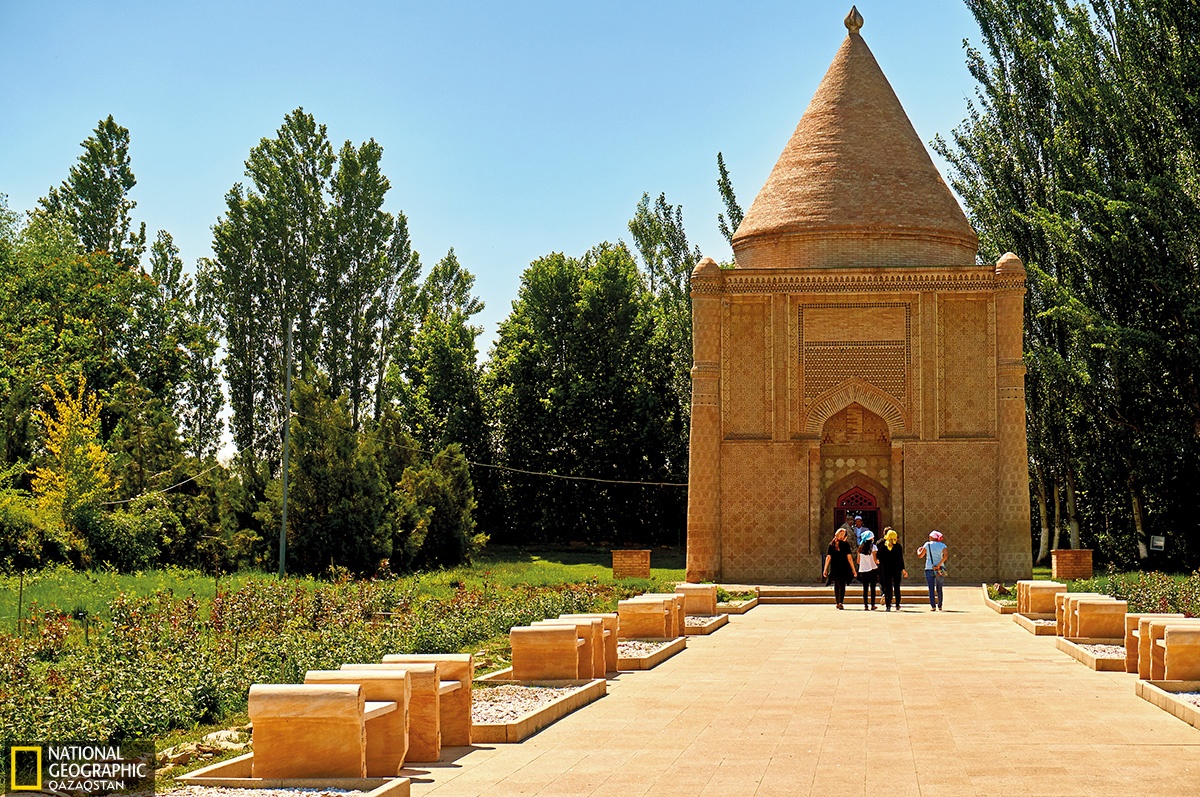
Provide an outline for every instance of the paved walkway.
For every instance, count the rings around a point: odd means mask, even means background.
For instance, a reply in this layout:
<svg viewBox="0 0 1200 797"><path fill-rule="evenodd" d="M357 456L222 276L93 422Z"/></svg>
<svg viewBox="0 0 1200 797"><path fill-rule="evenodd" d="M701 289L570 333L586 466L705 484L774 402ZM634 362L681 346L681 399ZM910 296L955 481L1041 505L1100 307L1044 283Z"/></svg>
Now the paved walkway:
<svg viewBox="0 0 1200 797"><path fill-rule="evenodd" d="M1134 675L1093 672L1055 649L1053 637L1035 637L984 606L977 588L950 588L945 614L914 606L899 614L818 606L759 606L709 637L689 637L689 649L648 672L623 674L609 684L609 694L519 744L450 749L439 766L409 771L415 796L522 795L726 795L885 795L889 797L949 795L1100 795L1191 795L1200 793L1200 732L1134 695Z"/></svg>

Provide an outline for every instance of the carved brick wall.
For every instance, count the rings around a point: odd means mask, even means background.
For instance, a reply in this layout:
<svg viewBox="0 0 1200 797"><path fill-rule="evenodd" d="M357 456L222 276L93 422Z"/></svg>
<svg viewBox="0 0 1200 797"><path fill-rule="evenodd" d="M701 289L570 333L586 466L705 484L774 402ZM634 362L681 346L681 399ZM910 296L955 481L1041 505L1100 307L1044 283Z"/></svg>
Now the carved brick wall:
<svg viewBox="0 0 1200 797"><path fill-rule="evenodd" d="M765 438L770 436L770 386L769 382L772 335L770 321L770 306L762 297L732 300L726 307L722 341L722 389L723 429L725 438Z"/></svg>
<svg viewBox="0 0 1200 797"><path fill-rule="evenodd" d="M989 437L995 435L995 407L996 397L994 357L995 343L990 300L940 297L939 305L939 374L941 422L940 435L950 437Z"/></svg>
<svg viewBox="0 0 1200 797"><path fill-rule="evenodd" d="M913 404L914 381L912 377L912 306L908 302L868 302L806 303L798 305L797 338L801 403L806 420L799 428L812 431L815 423L811 416L818 405L826 403L830 393L850 382L865 382L888 396L899 408L899 413L889 413L889 421L907 426Z"/></svg>
<svg viewBox="0 0 1200 797"><path fill-rule="evenodd" d="M816 553L809 551L808 526L808 448L799 444L740 441L722 445L721 523L722 579L732 582L793 582L812 576L813 566L805 572L806 559L816 560Z"/></svg>
<svg viewBox="0 0 1200 797"><path fill-rule="evenodd" d="M996 494L994 489L998 443L994 441L943 441L933 442L905 442L903 451L904 473L904 520L906 536L916 567L909 567L910 574L923 568L923 562L916 563L915 552L933 529L943 532L950 550L950 580L956 583L976 583L996 577L998 540Z"/></svg>

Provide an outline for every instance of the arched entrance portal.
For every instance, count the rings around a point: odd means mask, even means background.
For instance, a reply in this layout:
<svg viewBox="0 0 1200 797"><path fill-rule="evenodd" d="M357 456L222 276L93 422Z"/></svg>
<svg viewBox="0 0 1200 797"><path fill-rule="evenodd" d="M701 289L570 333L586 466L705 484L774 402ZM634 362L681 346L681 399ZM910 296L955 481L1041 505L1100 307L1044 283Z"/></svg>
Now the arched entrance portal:
<svg viewBox="0 0 1200 797"><path fill-rule="evenodd" d="M854 487L838 497L834 510L834 526L839 528L848 517L863 516L864 526L877 532L880 528L879 521L878 503L875 497L861 487Z"/></svg>
<svg viewBox="0 0 1200 797"><path fill-rule="evenodd" d="M852 403L829 418L823 425L820 451L821 457L821 539L828 540L847 515L862 514L865 526L879 535L883 526L891 524L892 449L888 424L883 418L859 404Z"/></svg>

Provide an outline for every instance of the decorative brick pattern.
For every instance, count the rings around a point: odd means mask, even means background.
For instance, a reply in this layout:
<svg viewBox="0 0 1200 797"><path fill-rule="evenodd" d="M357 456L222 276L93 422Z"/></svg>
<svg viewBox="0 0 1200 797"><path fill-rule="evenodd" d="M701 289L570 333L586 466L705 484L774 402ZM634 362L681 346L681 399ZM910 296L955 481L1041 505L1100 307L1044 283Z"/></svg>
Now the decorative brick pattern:
<svg viewBox="0 0 1200 797"><path fill-rule="evenodd" d="M906 379L906 348L902 341L882 341L856 342L844 341L830 344L807 344L803 355L805 359L805 401L809 402L851 377L858 377L902 401L907 398Z"/></svg>
<svg viewBox="0 0 1200 797"><path fill-rule="evenodd" d="M812 568L804 570L806 559L816 559L816 553L809 550L807 506L807 447L791 443L744 442L726 442L722 448L721 528L722 532L722 577L733 582L745 578L748 582L793 582L812 572Z"/></svg>
<svg viewBox="0 0 1200 797"><path fill-rule="evenodd" d="M612 551L612 567L614 579L633 578L650 578L650 561L651 551L647 549L618 549Z"/></svg>
<svg viewBox="0 0 1200 797"><path fill-rule="evenodd" d="M723 425L726 438L769 438L769 382L771 346L769 316L769 306L761 300L751 299L731 302L726 310L725 334L722 339L723 360L722 389L722 401L724 409Z"/></svg>
<svg viewBox="0 0 1200 797"><path fill-rule="evenodd" d="M949 437L991 437L994 433L994 412L996 397L993 361L994 345L989 322L990 302L966 299L941 300L939 308L939 348L941 353L939 371L941 423L941 435Z"/></svg>
<svg viewBox="0 0 1200 797"><path fill-rule="evenodd" d="M934 442L906 442L903 447L905 478L905 527L913 552L924 541L931 530L939 530L946 536L951 558L948 563L951 580L957 583L977 583L994 578L997 569L998 547L995 482L997 445L994 441L943 441Z"/></svg>
<svg viewBox="0 0 1200 797"><path fill-rule="evenodd" d="M1063 581L1081 579L1089 579L1093 577L1093 551L1089 549L1056 549L1051 551L1052 559L1052 576L1055 581Z"/></svg>

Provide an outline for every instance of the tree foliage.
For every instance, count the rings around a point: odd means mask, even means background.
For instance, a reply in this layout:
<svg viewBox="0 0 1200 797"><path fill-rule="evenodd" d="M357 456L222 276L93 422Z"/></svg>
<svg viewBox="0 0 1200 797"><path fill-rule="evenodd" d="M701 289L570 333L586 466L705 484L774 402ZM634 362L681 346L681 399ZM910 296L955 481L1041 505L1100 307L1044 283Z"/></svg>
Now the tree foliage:
<svg viewBox="0 0 1200 797"><path fill-rule="evenodd" d="M95 395L87 393L83 376L78 377L73 387L60 375L56 380L56 388L45 388L51 404L48 409L34 409L34 418L44 431L44 452L34 473L32 488L39 507L51 518L60 540L72 549L87 552L86 517L95 513L114 485L111 470L111 457L100 436L100 404Z"/></svg>
<svg viewBox="0 0 1200 797"><path fill-rule="evenodd" d="M145 225L140 223L134 232L130 213L136 205L127 195L136 184L129 153L130 133L110 115L98 123L93 135L80 144L84 151L60 187L51 189L40 204L48 212L59 215L70 225L84 253L103 252L109 254L116 262L130 269L138 267L146 245Z"/></svg>
<svg viewBox="0 0 1200 797"><path fill-rule="evenodd" d="M685 467L678 442L684 426L671 380L671 352L658 332L655 302L626 247L604 244L576 259L557 253L538 259L524 273L512 313L501 324L487 379L501 462L510 468L610 480L679 481ZM675 541L682 521L682 489L564 480L506 472L503 485L508 524L494 533L509 540Z"/></svg>
<svg viewBox="0 0 1200 797"><path fill-rule="evenodd" d="M733 186L721 152L718 152L717 161L719 175L717 185L720 196L726 212L718 214L718 227L722 235L731 246L733 237L744 217L744 213L736 198Z"/></svg>
<svg viewBox="0 0 1200 797"><path fill-rule="evenodd" d="M983 35L983 49L968 48L968 67L979 84L977 100L951 142L936 143L953 166L952 184L964 199L981 239L981 256L991 260L1008 248L1025 257L1031 277L1026 318L1027 394L1033 493L1047 517L1047 538L1065 521L1073 545L1093 545L1118 562L1146 559L1148 534L1166 535L1175 561L1195 562L1200 554L1200 533L1189 496L1200 479L1200 178L1200 114L1196 113L1200 67L1193 43L1200 32L1200 11L1186 1L1092 0L1085 4L1023 0L968 0ZM1056 494L1065 500L1065 518L1058 518Z"/></svg>

